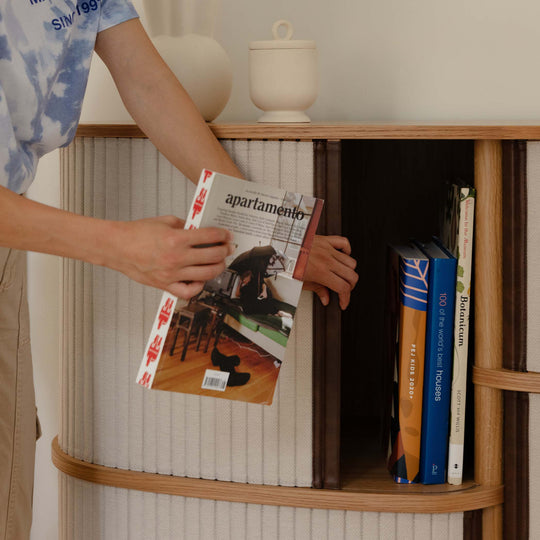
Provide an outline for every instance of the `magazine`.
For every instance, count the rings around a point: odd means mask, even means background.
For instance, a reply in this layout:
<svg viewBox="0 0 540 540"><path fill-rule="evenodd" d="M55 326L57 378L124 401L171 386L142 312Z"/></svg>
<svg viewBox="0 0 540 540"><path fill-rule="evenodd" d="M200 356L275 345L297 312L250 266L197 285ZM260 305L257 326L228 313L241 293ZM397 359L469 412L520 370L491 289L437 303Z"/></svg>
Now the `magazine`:
<svg viewBox="0 0 540 540"><path fill-rule="evenodd" d="M227 268L216 278L206 283L201 293L187 302L165 292L161 300L137 377L137 383L149 388L271 405L299 299L310 250L322 209L323 201L312 196L287 191L204 170L199 181L184 228L219 227L228 229L233 235L234 252L226 260Z"/></svg>

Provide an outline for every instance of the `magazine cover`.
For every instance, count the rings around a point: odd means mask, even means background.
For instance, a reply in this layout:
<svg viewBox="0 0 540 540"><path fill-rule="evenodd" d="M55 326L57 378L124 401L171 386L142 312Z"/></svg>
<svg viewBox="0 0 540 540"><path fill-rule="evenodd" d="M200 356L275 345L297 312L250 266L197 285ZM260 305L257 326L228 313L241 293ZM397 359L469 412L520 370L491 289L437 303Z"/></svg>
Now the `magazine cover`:
<svg viewBox="0 0 540 540"><path fill-rule="evenodd" d="M313 197L247 181L206 170L201 175L184 228L219 227L228 229L233 235L234 253L226 259L227 268L222 274L205 284L203 291L188 302L164 292L137 377L137 383L149 388L271 405L302 287L302 280L324 201Z"/></svg>

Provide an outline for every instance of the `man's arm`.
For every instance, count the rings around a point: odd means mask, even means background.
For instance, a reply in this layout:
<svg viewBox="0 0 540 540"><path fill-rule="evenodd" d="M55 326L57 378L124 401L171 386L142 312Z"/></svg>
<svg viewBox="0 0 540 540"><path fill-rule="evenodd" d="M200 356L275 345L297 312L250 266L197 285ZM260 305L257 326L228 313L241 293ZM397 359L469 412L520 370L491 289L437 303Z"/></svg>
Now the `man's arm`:
<svg viewBox="0 0 540 540"><path fill-rule="evenodd" d="M142 130L166 158L193 182L197 182L203 168L242 178L241 174L203 119L194 103L157 51L137 18L112 27L98 34L95 49L110 71L124 103L135 121Z"/></svg>
<svg viewBox="0 0 540 540"><path fill-rule="evenodd" d="M96 50L110 71L128 110L139 126L165 157L195 183L203 168L242 178L241 174L204 121L196 107L182 86L157 52L138 19L133 19L101 32L97 37ZM350 255L350 245L346 238L338 237L325 237L317 236L314 242L305 275L305 288L315 291L325 306L329 300L329 289L338 293L341 307L345 309L349 303L351 292L359 278L354 270L356 262Z"/></svg>
<svg viewBox="0 0 540 540"><path fill-rule="evenodd" d="M177 296L188 299L201 291L204 282L218 275L224 268L224 258L233 250L229 244L230 234L223 229L212 228L190 231L183 230L184 221L172 216L126 222L111 221L77 215L32 201L0 186L0 246L59 255L109 267L125 274L129 277L144 284L166 290ZM218 244L212 247L201 248L196 246L206 244Z"/></svg>

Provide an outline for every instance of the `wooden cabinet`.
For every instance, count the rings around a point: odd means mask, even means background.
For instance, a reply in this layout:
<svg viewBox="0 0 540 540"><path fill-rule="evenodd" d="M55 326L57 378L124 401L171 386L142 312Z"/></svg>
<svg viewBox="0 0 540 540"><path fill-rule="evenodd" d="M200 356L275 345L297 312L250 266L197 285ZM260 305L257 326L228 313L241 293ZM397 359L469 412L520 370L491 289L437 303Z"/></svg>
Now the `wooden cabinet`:
<svg viewBox="0 0 540 540"><path fill-rule="evenodd" d="M313 487L290 487L188 478L107 467L70 456L55 441L52 452L55 463L63 473L87 481L131 489L216 500L294 507L375 512L451 513L466 512L465 537L502 538L503 517L503 387L522 391L528 383L538 388L537 380L503 368L503 292L507 303L514 303L512 284L503 280L503 223L512 231L513 207L503 202L503 141L540 139L540 126L447 126L332 124L296 125L212 125L215 135L226 140L312 141L314 192L326 200L320 230L324 234L343 234L351 240L360 278L349 309L341 313L335 297L326 309L313 301ZM475 411L467 426L474 440L475 451L462 486L395 485L384 468L382 428L385 416L384 385L389 378L382 361L383 333L384 248L387 242L429 236L437 231L438 196L442 183L460 177L477 187L474 305L474 387L467 398ZM145 138L135 126L81 126L77 138ZM513 444L507 434L506 445Z"/></svg>

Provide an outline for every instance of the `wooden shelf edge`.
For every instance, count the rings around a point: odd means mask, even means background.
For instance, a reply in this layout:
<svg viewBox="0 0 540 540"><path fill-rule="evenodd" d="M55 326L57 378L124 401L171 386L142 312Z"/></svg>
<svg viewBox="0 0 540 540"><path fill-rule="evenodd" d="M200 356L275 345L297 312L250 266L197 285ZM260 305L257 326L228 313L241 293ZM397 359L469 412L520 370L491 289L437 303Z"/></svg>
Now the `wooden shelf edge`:
<svg viewBox="0 0 540 540"><path fill-rule="evenodd" d="M164 494L214 500L263 505L339 510L403 513L445 513L462 512L495 506L503 502L503 486L490 487L474 486L460 491L434 495L413 493L404 495L386 494L375 492L350 492L335 490L261 485L188 478L111 468L85 462L69 456L60 447L56 436L52 443L52 460L58 470L72 477L89 482L114 487Z"/></svg>
<svg viewBox="0 0 540 540"><path fill-rule="evenodd" d="M473 369L473 383L477 385L504 390L529 393L540 393L540 372L521 372L500 368L496 369L490 368L483 368L476 366Z"/></svg>
<svg viewBox="0 0 540 540"><path fill-rule="evenodd" d="M341 123L272 124L245 123L231 124L207 124L217 138L228 139L315 140L313 139L332 140L361 139L455 139L478 140L540 140L540 125L503 125L459 124L454 125L430 124L420 125L416 124L362 123L343 122ZM76 137L110 137L145 138L145 135L136 124L81 124L78 128Z"/></svg>

